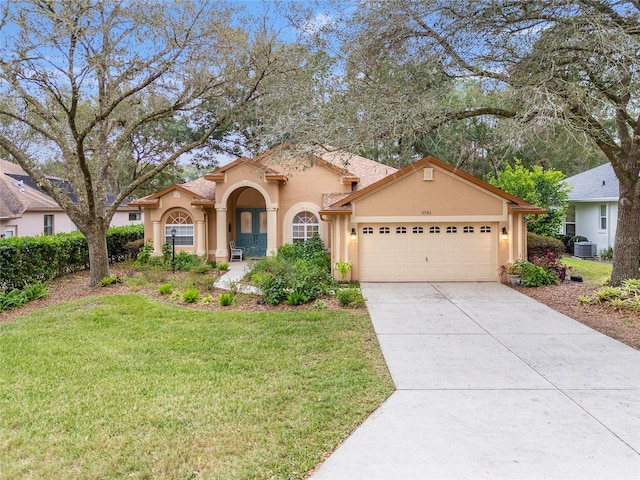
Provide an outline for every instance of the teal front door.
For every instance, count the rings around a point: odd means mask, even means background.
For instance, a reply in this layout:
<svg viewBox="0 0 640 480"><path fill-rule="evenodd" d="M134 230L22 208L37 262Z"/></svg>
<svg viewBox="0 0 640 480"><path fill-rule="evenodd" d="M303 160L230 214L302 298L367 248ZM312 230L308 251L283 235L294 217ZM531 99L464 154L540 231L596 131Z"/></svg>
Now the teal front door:
<svg viewBox="0 0 640 480"><path fill-rule="evenodd" d="M246 257L261 257L266 256L267 234L267 216L266 209L258 208L239 208L237 211L237 238L236 242L238 246L244 248Z"/></svg>

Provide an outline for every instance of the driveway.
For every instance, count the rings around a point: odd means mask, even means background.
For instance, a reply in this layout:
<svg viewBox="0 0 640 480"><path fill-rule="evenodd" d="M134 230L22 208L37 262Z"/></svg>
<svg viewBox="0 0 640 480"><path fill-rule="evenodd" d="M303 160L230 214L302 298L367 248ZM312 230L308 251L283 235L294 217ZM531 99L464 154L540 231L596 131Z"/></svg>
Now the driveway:
<svg viewBox="0 0 640 480"><path fill-rule="evenodd" d="M397 390L312 475L312 480L403 479L640 479L640 352L601 334L499 283L367 284L362 286L377 336Z"/></svg>

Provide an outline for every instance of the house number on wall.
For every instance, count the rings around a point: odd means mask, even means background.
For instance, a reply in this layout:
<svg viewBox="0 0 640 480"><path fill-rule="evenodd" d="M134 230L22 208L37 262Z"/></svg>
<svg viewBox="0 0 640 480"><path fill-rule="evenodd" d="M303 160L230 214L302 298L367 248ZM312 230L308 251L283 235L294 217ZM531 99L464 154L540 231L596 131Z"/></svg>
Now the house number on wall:
<svg viewBox="0 0 640 480"><path fill-rule="evenodd" d="M423 215L431 215L431 211L427 210L423 211L420 213Z"/></svg>

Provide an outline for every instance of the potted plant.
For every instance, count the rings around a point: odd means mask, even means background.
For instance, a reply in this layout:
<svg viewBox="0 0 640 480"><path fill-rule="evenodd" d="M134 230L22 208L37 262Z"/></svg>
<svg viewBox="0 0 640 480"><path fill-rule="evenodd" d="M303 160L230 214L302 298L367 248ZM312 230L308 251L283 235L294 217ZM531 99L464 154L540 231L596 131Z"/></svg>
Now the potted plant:
<svg viewBox="0 0 640 480"><path fill-rule="evenodd" d="M522 259L518 259L513 262L509 262L501 267L501 275L506 273L508 277L508 281L510 285L521 285L521 278L523 267L527 262L526 260Z"/></svg>

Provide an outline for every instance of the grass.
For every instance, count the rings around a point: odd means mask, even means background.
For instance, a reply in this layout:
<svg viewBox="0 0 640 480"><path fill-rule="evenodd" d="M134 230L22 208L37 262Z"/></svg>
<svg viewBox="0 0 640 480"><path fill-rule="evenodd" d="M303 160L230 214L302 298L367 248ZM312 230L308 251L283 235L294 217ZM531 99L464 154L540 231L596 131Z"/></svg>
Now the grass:
<svg viewBox="0 0 640 480"><path fill-rule="evenodd" d="M586 281L596 286L603 285L609 282L612 271L612 263L582 259L575 257L563 257L562 260L567 266L571 267L570 275L581 275L584 281Z"/></svg>
<svg viewBox="0 0 640 480"><path fill-rule="evenodd" d="M221 312L191 310L156 302L137 294L86 298L25 315L0 329L0 478L129 478L162 479L223 478L227 479L302 478L394 390L365 311Z"/></svg>

